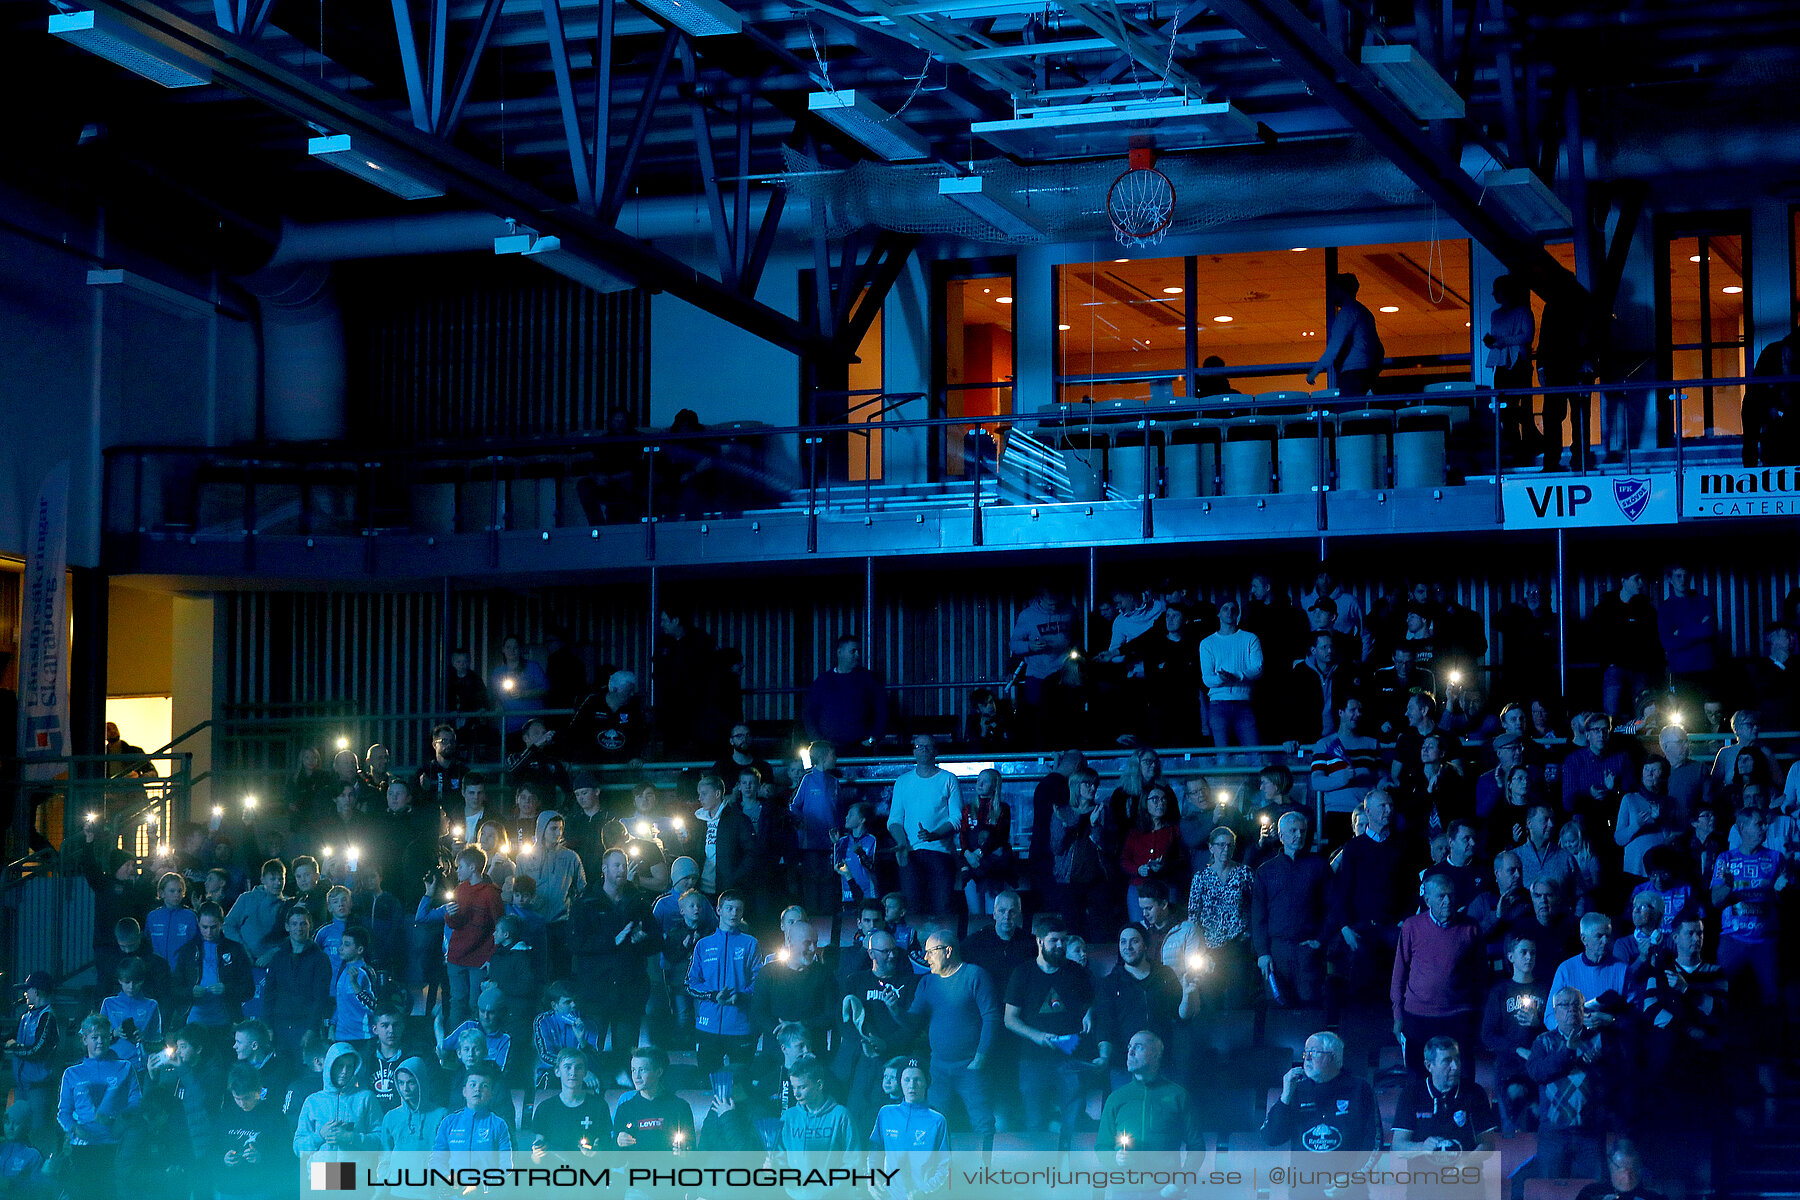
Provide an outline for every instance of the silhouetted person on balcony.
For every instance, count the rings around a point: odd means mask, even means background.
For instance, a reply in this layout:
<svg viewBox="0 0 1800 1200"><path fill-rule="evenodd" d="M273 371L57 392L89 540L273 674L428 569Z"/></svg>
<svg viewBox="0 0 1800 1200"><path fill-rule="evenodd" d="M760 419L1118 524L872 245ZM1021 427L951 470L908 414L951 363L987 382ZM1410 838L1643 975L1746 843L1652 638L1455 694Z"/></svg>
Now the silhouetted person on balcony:
<svg viewBox="0 0 1800 1200"><path fill-rule="evenodd" d="M1531 347L1535 331L1535 321L1529 304L1529 291L1516 276L1504 275L1493 280L1492 293L1496 306L1489 320L1489 331L1482 339L1487 349L1486 364L1493 369L1493 385L1497 390L1528 388L1532 381ZM1539 439L1532 421L1530 396L1515 396L1502 399L1503 422L1502 435L1510 460L1517 462L1533 454L1532 443Z"/></svg>
<svg viewBox="0 0 1800 1200"><path fill-rule="evenodd" d="M1784 465L1800 462L1800 383L1752 383L1746 390L1742 406L1742 462L1745 467ZM1787 336L1768 345L1756 360L1753 377L1800 375L1800 322Z"/></svg>
<svg viewBox="0 0 1800 1200"><path fill-rule="evenodd" d="M1540 384L1547 388L1574 387L1593 382L1594 374L1587 327L1587 299L1584 293L1578 290L1546 299L1537 353ZM1587 470L1590 443L1591 397L1584 393L1562 393L1545 395L1542 433L1543 467L1546 472L1560 469L1564 416L1572 415L1570 469L1580 471Z"/></svg>
<svg viewBox="0 0 1800 1200"><path fill-rule="evenodd" d="M593 525L634 521L643 514L645 501L644 458L641 444L621 440L640 436L630 413L621 407L608 412L606 431L607 440L596 446L592 462L592 475L578 480L577 491L586 519Z"/></svg>
<svg viewBox="0 0 1800 1200"><path fill-rule="evenodd" d="M1359 396L1369 394L1383 367L1385 355L1372 312L1356 299L1360 284L1355 274L1345 273L1334 276L1332 286L1333 299L1338 303L1328 329L1328 341L1324 352L1307 374L1306 381L1310 386L1320 372L1327 372L1330 383L1344 396Z"/></svg>

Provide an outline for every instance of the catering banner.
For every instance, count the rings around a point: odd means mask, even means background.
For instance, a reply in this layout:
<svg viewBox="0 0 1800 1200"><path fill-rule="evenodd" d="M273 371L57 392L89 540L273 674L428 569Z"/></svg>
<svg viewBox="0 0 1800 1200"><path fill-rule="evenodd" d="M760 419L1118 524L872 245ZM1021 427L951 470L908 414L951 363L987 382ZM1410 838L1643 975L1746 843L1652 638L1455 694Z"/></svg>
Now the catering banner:
<svg viewBox="0 0 1800 1200"><path fill-rule="evenodd" d="M63 769L49 761L68 754L69 746L67 535L70 462L66 458L50 470L41 486L29 536L24 584L19 691L19 746L23 779L52 779Z"/></svg>

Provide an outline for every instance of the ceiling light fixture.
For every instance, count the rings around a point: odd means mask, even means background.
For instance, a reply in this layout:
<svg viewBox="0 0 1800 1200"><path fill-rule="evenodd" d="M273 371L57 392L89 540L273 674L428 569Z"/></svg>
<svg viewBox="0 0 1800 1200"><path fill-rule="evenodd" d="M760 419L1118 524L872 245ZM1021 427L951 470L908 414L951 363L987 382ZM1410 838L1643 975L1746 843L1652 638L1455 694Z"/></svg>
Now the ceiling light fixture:
<svg viewBox="0 0 1800 1200"><path fill-rule="evenodd" d="M1217 323L1229 323L1233 321L1234 317L1227 315L1218 315L1213 318L1213 321Z"/></svg>
<svg viewBox="0 0 1800 1200"><path fill-rule="evenodd" d="M1305 252L1309 247L1300 246L1295 247L1291 247L1289 252Z"/></svg>
<svg viewBox="0 0 1800 1200"><path fill-rule="evenodd" d="M996 303L1003 305L1011 305L1013 302L1013 297L1009 296L996 297Z"/></svg>
<svg viewBox="0 0 1800 1200"><path fill-rule="evenodd" d="M1111 261L1115 263L1126 263L1132 261L1127 258L1118 258Z"/></svg>
<svg viewBox="0 0 1800 1200"><path fill-rule="evenodd" d="M560 238L553 236L540 236L535 229L509 221L515 232L494 239L495 255L518 254L568 279L598 292L607 293L629 289L633 284L583 257L563 248Z"/></svg>
<svg viewBox="0 0 1800 1200"><path fill-rule="evenodd" d="M353 147L351 135L337 134L309 138L308 154L315 159L380 188L402 199L411 200L440 197L445 194L444 189L408 173L367 153Z"/></svg>
<svg viewBox="0 0 1800 1200"><path fill-rule="evenodd" d="M1732 285L1734 286L1725 286L1720 290L1725 294L1740 294L1744 289L1740 286Z"/></svg>
<svg viewBox="0 0 1800 1200"><path fill-rule="evenodd" d="M139 299L153 307L181 318L213 316L217 310L211 302L123 269L89 269L86 274L86 283L90 286L121 286L136 294Z"/></svg>
<svg viewBox="0 0 1800 1200"><path fill-rule="evenodd" d="M195 73L191 65L173 55L171 51L106 14L89 10L54 14L48 18L48 33L168 89L207 85L211 78Z"/></svg>
<svg viewBox="0 0 1800 1200"><path fill-rule="evenodd" d="M1693 255L1689 256L1688 261L1691 263L1698 263L1701 261L1701 257L1698 253Z"/></svg>
<svg viewBox="0 0 1800 1200"><path fill-rule="evenodd" d="M694 37L718 36L739 33L742 29L742 18L734 9L718 0L637 0L638 5Z"/></svg>
<svg viewBox="0 0 1800 1200"><path fill-rule="evenodd" d="M830 92L815 92L808 96L808 110L832 125L884 160L892 162L921 160L929 157L929 148L925 141L895 117L852 89L838 89Z"/></svg>
<svg viewBox="0 0 1800 1200"><path fill-rule="evenodd" d="M1533 234L1544 235L1566 232L1572 228L1573 220L1569 209L1533 171L1523 168L1485 172L1480 179L1487 196Z"/></svg>
<svg viewBox="0 0 1800 1200"><path fill-rule="evenodd" d="M1361 61L1400 105L1418 120L1461 119L1466 112L1463 99L1411 45L1394 44L1390 45L1364 45L1361 50Z"/></svg>
<svg viewBox="0 0 1800 1200"><path fill-rule="evenodd" d="M1380 307L1379 311L1383 313L1396 313L1400 311L1398 306L1389 305Z"/></svg>
<svg viewBox="0 0 1800 1200"><path fill-rule="evenodd" d="M1184 290L1180 287L1166 287L1162 289L1164 294L1169 295L1180 295Z"/></svg>
<svg viewBox="0 0 1800 1200"><path fill-rule="evenodd" d="M960 177L948 176L938 179L938 193L967 210L1004 236L1015 239L1040 237L1043 233L1032 221L1025 211L1006 195L986 190L984 178L978 175Z"/></svg>

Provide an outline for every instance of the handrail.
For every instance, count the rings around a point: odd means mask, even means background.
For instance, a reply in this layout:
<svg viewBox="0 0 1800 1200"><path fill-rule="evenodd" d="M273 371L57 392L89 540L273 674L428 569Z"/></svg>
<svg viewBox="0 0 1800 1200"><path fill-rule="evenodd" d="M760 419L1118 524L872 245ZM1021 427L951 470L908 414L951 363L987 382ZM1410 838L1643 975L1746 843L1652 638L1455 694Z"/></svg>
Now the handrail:
<svg viewBox="0 0 1800 1200"><path fill-rule="evenodd" d="M173 751L176 746L205 730L213 725L213 720L208 718L177 736L150 756L151 757Z"/></svg>
<svg viewBox="0 0 1800 1200"><path fill-rule="evenodd" d="M653 431L627 436L575 434L543 439L482 442L478 445L410 446L374 450L345 443L290 445L249 444L231 447L127 443L103 448L106 456L176 454L255 464L324 463L371 465L387 459L458 462L500 462L511 456L579 453L603 446L656 446L664 443L709 442L800 436L840 435L848 431L887 432L918 428L960 428L975 423L1000 423L1037 418L1035 413L1012 412L975 421L970 416L906 418L894 421L771 426L740 430L715 428L692 431ZM1443 404L1452 399L1484 400L1551 395L1584 396L1614 392L1632 393L1800 382L1800 376L1718 376L1681 380L1647 380L1499 389L1472 383L1467 389L1454 392L1399 392L1357 397L1307 396L1307 404L1333 406L1406 403ZM1246 393L1223 403L1203 404L1207 398L1183 399L1154 409L1154 417L1199 416L1209 409L1257 407L1255 393Z"/></svg>

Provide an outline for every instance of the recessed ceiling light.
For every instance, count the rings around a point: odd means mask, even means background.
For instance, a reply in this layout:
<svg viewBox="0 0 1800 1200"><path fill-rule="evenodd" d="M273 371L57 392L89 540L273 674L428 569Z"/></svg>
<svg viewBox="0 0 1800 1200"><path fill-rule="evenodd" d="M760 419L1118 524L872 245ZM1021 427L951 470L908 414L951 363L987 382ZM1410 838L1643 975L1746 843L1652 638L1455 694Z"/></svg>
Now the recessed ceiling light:
<svg viewBox="0 0 1800 1200"><path fill-rule="evenodd" d="M1291 247L1291 252L1304 252L1309 248L1301 246Z"/></svg>
<svg viewBox="0 0 1800 1200"><path fill-rule="evenodd" d="M1125 263L1131 261L1130 259L1126 258L1119 258L1111 261L1115 263Z"/></svg>
<svg viewBox="0 0 1800 1200"><path fill-rule="evenodd" d="M1009 305L1013 303L1013 298L1010 296L1001 296L996 298L996 303L1003 305Z"/></svg>
<svg viewBox="0 0 1800 1200"><path fill-rule="evenodd" d="M1740 294L1744 289L1740 286L1725 286L1720 290L1726 294Z"/></svg>
<svg viewBox="0 0 1800 1200"><path fill-rule="evenodd" d="M987 288L983 288L983 294L991 294L991 289Z"/></svg>
<svg viewBox="0 0 1800 1200"><path fill-rule="evenodd" d="M1180 287L1169 286L1162 289L1163 293L1169 295L1180 295L1184 290Z"/></svg>
<svg viewBox="0 0 1800 1200"><path fill-rule="evenodd" d="M1396 313L1400 311L1399 306L1383 306L1378 310L1383 313Z"/></svg>
<svg viewBox="0 0 1800 1200"><path fill-rule="evenodd" d="M1471 322L1465 321L1465 328L1471 327Z"/></svg>
<svg viewBox="0 0 1800 1200"><path fill-rule="evenodd" d="M1688 262L1693 263L1699 263L1701 260L1701 256L1697 254L1689 256Z"/></svg>
<svg viewBox="0 0 1800 1200"><path fill-rule="evenodd" d="M1072 328L1070 324L1060 323L1058 326L1059 331L1067 331Z"/></svg>
<svg viewBox="0 0 1800 1200"><path fill-rule="evenodd" d="M1214 316L1213 321L1219 323L1230 323L1235 319L1231 316L1225 315Z"/></svg>

